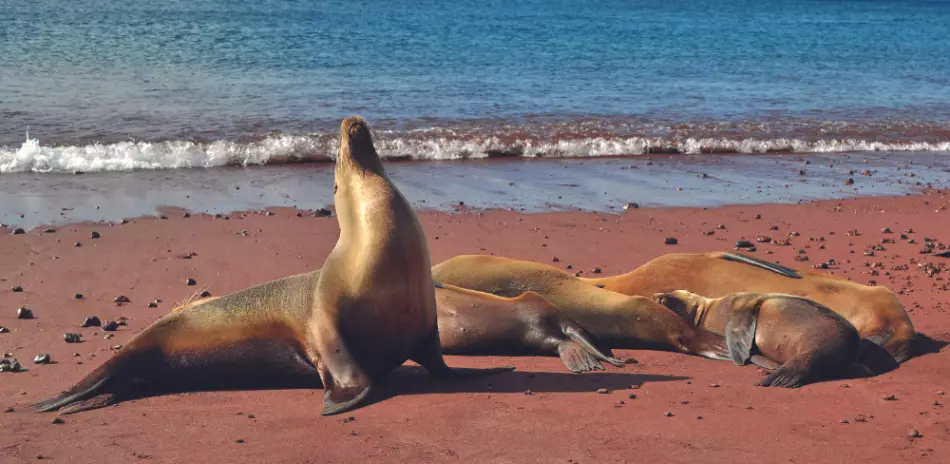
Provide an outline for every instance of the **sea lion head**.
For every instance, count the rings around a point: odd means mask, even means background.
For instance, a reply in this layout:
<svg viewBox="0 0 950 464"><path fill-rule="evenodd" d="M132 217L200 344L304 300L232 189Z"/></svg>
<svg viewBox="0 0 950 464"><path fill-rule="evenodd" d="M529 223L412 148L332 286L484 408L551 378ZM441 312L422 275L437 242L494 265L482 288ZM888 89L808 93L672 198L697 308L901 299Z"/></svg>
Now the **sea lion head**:
<svg viewBox="0 0 950 464"><path fill-rule="evenodd" d="M666 307L684 318L693 319L700 307L707 299L685 290L676 290L671 292L657 293L653 295L654 301L661 305Z"/></svg>
<svg viewBox="0 0 950 464"><path fill-rule="evenodd" d="M369 124L362 117L354 116L343 120L341 124L341 141L338 154L337 165L341 167L352 167L365 171L369 171L379 174L383 173L382 165L378 154L374 146L375 135Z"/></svg>

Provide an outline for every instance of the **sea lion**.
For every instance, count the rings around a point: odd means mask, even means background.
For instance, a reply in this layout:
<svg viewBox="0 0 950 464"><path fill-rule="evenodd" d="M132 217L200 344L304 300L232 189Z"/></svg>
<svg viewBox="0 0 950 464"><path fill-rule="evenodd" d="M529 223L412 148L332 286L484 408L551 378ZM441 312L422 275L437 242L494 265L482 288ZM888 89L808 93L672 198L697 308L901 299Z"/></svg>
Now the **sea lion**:
<svg viewBox="0 0 950 464"><path fill-rule="evenodd" d="M602 361L620 367L630 361L613 358L609 350L603 351L597 348L595 340L582 327L559 311L543 297L532 292L526 292L516 298L507 298L437 283L435 291L438 310L438 323L442 352L447 354L478 355L518 355L535 354L559 356L569 370L576 373L603 369ZM216 305L207 305L219 297L208 297L189 300L173 309L174 313L194 308L194 312L209 309L214 310ZM273 289L282 285L281 281L300 278L295 276L265 284ZM309 274L319 274L319 270Z"/></svg>
<svg viewBox="0 0 950 464"><path fill-rule="evenodd" d="M844 318L826 307L811 300L784 294L736 293L721 298L711 299L683 290L655 294L654 298L659 303L695 321L696 325L725 336L734 364L743 365L750 361L762 367L775 370L757 385L794 388L818 379L843 374L856 362L860 347L860 337L856 329Z"/></svg>
<svg viewBox="0 0 950 464"><path fill-rule="evenodd" d="M373 382L411 358L435 377L454 377L491 374L512 368L451 370L445 363L440 351L434 291L426 240L417 217L386 173L373 144L371 128L361 117L350 117L341 123L341 143L336 161L334 195L340 230L338 242L327 258L320 273L293 277L278 284L260 286L208 303L215 306L201 311L181 311L162 318L130 341L126 347L74 387L53 398L35 404L42 411L76 412L110 404L119 395L131 393L136 379L167 383L211 377L216 380L233 376L235 367L247 376L247 359L257 359L259 366L280 372L317 373L325 391L322 415L330 415L354 408L368 396Z"/></svg>
<svg viewBox="0 0 950 464"><path fill-rule="evenodd" d="M869 343L862 343L862 361L878 373L892 369L912 356L911 346L917 334L910 319L894 293L884 286L868 286L859 284L840 277L812 270L802 270L776 264L738 253L722 252L711 252L699 254L680 253L663 255L626 274L599 278L583 278L585 282L627 295L645 296L682 289L711 298L719 298L736 292L782 293L811 299L829 308L847 319Z"/></svg>
<svg viewBox="0 0 950 464"><path fill-rule="evenodd" d="M722 337L711 332L696 328L678 315L649 298L624 295L592 286L561 270L544 264L486 255L461 255L437 264L432 270L434 279L442 283L506 297L516 297L527 291L536 292L589 332L606 347L624 349L655 347L699 355L714 359L728 359L728 350Z"/></svg>

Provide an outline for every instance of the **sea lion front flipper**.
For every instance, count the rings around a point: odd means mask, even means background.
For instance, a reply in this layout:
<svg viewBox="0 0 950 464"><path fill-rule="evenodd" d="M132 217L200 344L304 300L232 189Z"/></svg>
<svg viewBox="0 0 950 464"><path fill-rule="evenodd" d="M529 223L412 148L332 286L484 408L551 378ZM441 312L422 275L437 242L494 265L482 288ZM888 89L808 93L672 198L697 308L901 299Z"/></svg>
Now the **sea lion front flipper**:
<svg viewBox="0 0 950 464"><path fill-rule="evenodd" d="M753 345L754 343L759 309L757 305L756 307L749 310L737 311L731 311L725 327L725 336L730 355L733 361L736 365L745 365L747 361L751 358Z"/></svg>
<svg viewBox="0 0 950 464"><path fill-rule="evenodd" d="M775 370L781 367L781 364L775 362L770 359L758 354L754 354L750 357L750 361L757 366L766 369L771 370Z"/></svg>
<svg viewBox="0 0 950 464"><path fill-rule="evenodd" d="M516 368L512 366L506 367L481 369L461 368L451 368L445 363L442 352L438 329L435 327L428 337L427 336L409 359L413 361L425 368L431 377L446 379L461 378L484 376L513 371Z"/></svg>
<svg viewBox="0 0 950 464"><path fill-rule="evenodd" d="M322 415L331 415L343 412L353 408L366 398L370 391L371 381L370 377L357 363L349 351L340 333L336 330L336 326L322 319L330 319L321 311L315 311L315 320L311 322L310 328L312 344L308 351L308 356L316 367L325 391Z"/></svg>
<svg viewBox="0 0 950 464"><path fill-rule="evenodd" d="M592 340L592 336L578 324L574 323L565 328L564 333L575 343L585 350L588 355L593 357L597 360L607 362L617 367L622 367L626 364L634 364L638 362L634 359L620 359L612 356L613 353L609 350L605 353L595 346ZM562 354L560 345L558 349L559 355L564 359Z"/></svg>

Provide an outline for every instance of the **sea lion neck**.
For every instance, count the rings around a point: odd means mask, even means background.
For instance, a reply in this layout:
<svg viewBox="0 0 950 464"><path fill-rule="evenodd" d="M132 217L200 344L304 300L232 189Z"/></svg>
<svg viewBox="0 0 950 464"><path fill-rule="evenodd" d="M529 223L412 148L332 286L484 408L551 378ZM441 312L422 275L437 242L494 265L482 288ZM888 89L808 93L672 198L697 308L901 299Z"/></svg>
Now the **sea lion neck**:
<svg viewBox="0 0 950 464"><path fill-rule="evenodd" d="M697 298L690 303L690 307L686 310L693 315L693 321L697 327L702 327L706 317L709 313L719 302L719 300L714 300L702 298Z"/></svg>

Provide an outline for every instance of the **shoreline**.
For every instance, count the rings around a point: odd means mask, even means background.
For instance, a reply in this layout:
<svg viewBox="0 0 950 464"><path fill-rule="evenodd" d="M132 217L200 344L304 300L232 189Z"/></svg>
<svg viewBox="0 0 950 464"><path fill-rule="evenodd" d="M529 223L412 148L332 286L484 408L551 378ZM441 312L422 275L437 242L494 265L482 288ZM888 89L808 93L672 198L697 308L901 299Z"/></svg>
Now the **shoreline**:
<svg viewBox="0 0 950 464"><path fill-rule="evenodd" d="M732 204L795 203L805 201L859 197L914 195L927 188L950 188L950 154L916 153L911 156L895 156L884 152L843 155L659 155L609 158L507 159L386 163L390 175L417 211L455 211L463 202L465 209L480 210L509 209L527 213L554 211L622 211L625 204L634 203L641 207L714 207ZM262 210L271 207L294 207L308 211L332 205L332 164L295 164L280 166L187 169L75 175L23 173L0 175L0 224L30 229L43 225L61 225L81 221L116 221L158 213L163 208L178 208L194 213L226 214L236 211Z"/></svg>
<svg viewBox="0 0 950 464"><path fill-rule="evenodd" d="M67 387L106 360L113 345L122 345L197 289L223 295L273 279L319 268L340 233L334 217L296 216L295 210L278 208L272 214L232 214L229 221L204 215L137 218L122 224L83 223L57 227L55 232L0 236L0 252L8 264L0 269L0 324L11 331L0 335L0 348L18 358L29 371L0 374L0 409L6 433L0 434L0 461L34 462L37 455L68 462L126 463L132 453L162 462L250 463L255 462L298 463L316 456L332 462L482 462L503 459L525 463L625 461L632 452L646 459L675 463L726 462L738 455L756 456L761 463L785 463L790 455L812 462L865 462L877 464L934 458L937 463L950 454L950 420L943 391L950 382L950 348L917 356L890 373L866 379L831 380L792 390L753 387L760 376L756 368L667 352L617 349L617 355L636 358L640 363L593 374L570 374L556 357L447 356L449 365L465 367L517 366L516 372L459 383L436 383L407 365L380 387L381 400L352 412L355 422L317 415L323 391L301 388L180 393L136 399L113 407L65 417L65 424L49 424L54 416L32 412L26 405ZM918 330L942 344L950 342L949 259L919 253L925 236L950 245L950 191L929 191L921 195L719 207L641 208L618 214L587 212L521 213L509 210L472 213L419 212L434 264L458 254L487 253L554 264L590 275L599 267L604 275L622 273L664 253L730 250L738 240L764 235L789 239L792 245L760 244L754 256L798 267L811 267L834 258L838 264L825 271L866 284L875 281L894 289ZM77 328L91 314L108 321L127 316L128 323L107 340L99 328ZM83 344L64 344L63 332L83 333ZM37 353L49 353L56 364L34 365L31 360ZM32 308L35 320L17 320L15 308ZM893 238L871 257L862 252ZM120 307L111 302L119 294L132 301ZM760 443L771 443L770 452L762 456ZM678 238L678 245L663 245L666 237ZM273 443L299 444L274 448ZM911 428L923 437L909 437ZM146 304L161 299L156 309Z"/></svg>

